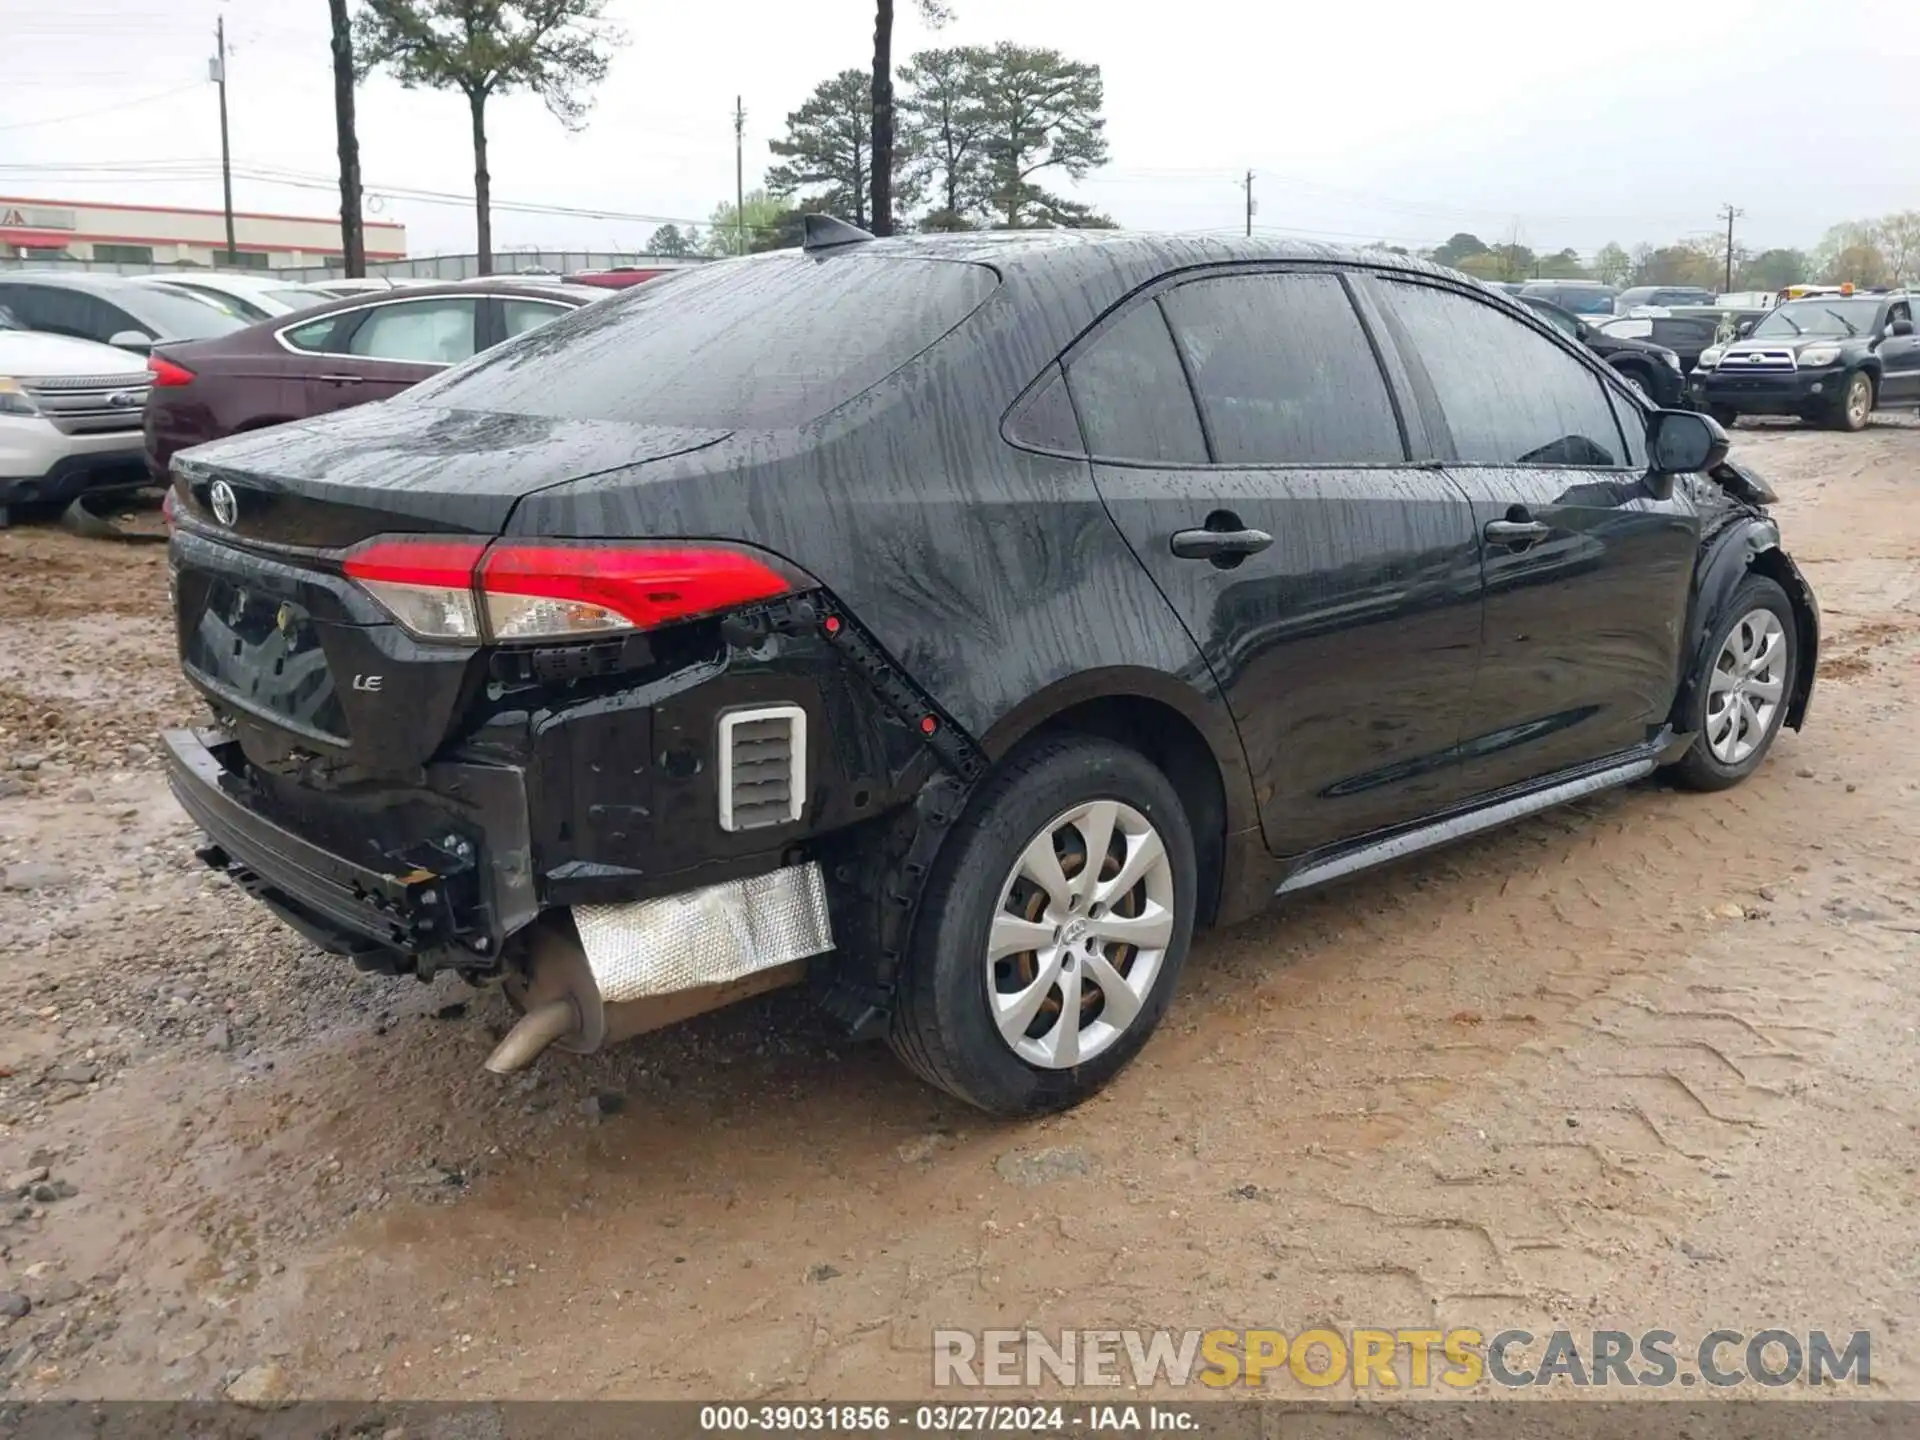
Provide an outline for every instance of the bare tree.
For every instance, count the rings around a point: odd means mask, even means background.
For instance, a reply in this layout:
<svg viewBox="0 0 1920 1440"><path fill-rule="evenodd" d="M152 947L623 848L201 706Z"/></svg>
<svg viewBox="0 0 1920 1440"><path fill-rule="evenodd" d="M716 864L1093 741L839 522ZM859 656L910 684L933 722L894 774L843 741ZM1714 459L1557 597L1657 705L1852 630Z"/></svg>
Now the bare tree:
<svg viewBox="0 0 1920 1440"><path fill-rule="evenodd" d="M552 115L570 130L581 127L591 102L586 93L605 78L614 46L624 43L624 35L602 19L606 0L367 0L354 29L361 68L386 68L406 87L457 90L466 97L470 111L474 154L478 265L482 275L493 271L485 112L488 99L526 89L539 95Z"/></svg>
<svg viewBox="0 0 1920 1440"><path fill-rule="evenodd" d="M355 78L351 28L346 0L329 0L338 156L340 175L342 248L346 275L357 278L365 275L365 251L361 201L361 183L355 113Z"/></svg>
<svg viewBox="0 0 1920 1440"><path fill-rule="evenodd" d="M891 235L894 206L893 177L896 166L892 62L893 0L877 0L871 87L871 119L870 150L872 158L869 205L875 235ZM950 21L952 12L942 0L916 0L923 18L935 29Z"/></svg>

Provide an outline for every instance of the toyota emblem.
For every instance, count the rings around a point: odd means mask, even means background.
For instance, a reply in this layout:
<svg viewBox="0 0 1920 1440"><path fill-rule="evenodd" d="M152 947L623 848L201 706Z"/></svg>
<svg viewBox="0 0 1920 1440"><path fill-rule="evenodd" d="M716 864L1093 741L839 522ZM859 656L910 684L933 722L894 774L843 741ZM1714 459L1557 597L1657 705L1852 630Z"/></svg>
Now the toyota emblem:
<svg viewBox="0 0 1920 1440"><path fill-rule="evenodd" d="M236 523L238 506L237 497L231 486L223 480L215 480L209 488L209 500L214 517L220 524L230 527Z"/></svg>

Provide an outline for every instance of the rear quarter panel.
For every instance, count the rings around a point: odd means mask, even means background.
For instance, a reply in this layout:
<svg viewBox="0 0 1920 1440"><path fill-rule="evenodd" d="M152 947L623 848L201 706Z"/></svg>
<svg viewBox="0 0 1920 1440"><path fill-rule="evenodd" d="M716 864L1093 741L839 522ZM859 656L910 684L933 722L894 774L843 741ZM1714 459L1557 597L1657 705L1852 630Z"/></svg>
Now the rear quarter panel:
<svg viewBox="0 0 1920 1440"><path fill-rule="evenodd" d="M1086 461L1018 450L999 433L1003 414L1032 378L1129 283L1129 276L1096 272L1048 295L1008 282L964 325L858 399L810 426L786 432L740 432L709 449L542 490L520 501L507 532L550 536L721 537L745 540L785 556L820 579L952 718L997 756L1059 709L1098 694L1150 694L1189 716L1207 739L1224 774L1231 828L1256 824L1240 746L1203 659L1105 512Z"/></svg>

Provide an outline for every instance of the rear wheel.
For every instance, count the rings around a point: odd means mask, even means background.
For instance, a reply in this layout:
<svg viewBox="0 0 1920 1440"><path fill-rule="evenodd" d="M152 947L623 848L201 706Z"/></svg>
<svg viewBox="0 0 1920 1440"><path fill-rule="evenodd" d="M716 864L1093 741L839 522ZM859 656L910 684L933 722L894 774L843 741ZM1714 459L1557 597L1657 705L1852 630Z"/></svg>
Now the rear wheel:
<svg viewBox="0 0 1920 1440"><path fill-rule="evenodd" d="M1847 377L1828 415L1828 423L1831 428L1851 432L1857 432L1867 427L1874 405L1874 384L1871 376L1863 371L1856 371Z"/></svg>
<svg viewBox="0 0 1920 1440"><path fill-rule="evenodd" d="M994 1115L1023 1116L1064 1109L1089 1097L1115 1075L1145 1043L1167 1006L1190 939L1197 882L1192 833L1179 797L1163 773L1137 753L1103 740L1065 735L1044 741L1008 762L986 784L948 840L928 888L896 1006L889 1043L904 1062L931 1083Z"/></svg>
<svg viewBox="0 0 1920 1440"><path fill-rule="evenodd" d="M1698 679L1685 724L1696 733L1692 745L1671 770L1674 780L1689 788L1708 791L1730 788L1759 767L1781 727L1800 663L1796 619L1786 593L1774 580L1751 574L1738 586L1706 651L1706 668Z"/></svg>

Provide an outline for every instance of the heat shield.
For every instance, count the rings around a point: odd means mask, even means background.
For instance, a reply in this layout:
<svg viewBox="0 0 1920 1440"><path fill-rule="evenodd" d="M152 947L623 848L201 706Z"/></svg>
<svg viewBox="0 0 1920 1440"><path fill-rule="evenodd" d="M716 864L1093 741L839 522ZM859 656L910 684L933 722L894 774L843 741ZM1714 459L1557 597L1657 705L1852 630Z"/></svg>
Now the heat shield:
<svg viewBox="0 0 1920 1440"><path fill-rule="evenodd" d="M573 920L602 1000L608 1005L728 982L830 950L833 945L824 884L818 865L810 862L763 875L645 901L573 907Z"/></svg>

